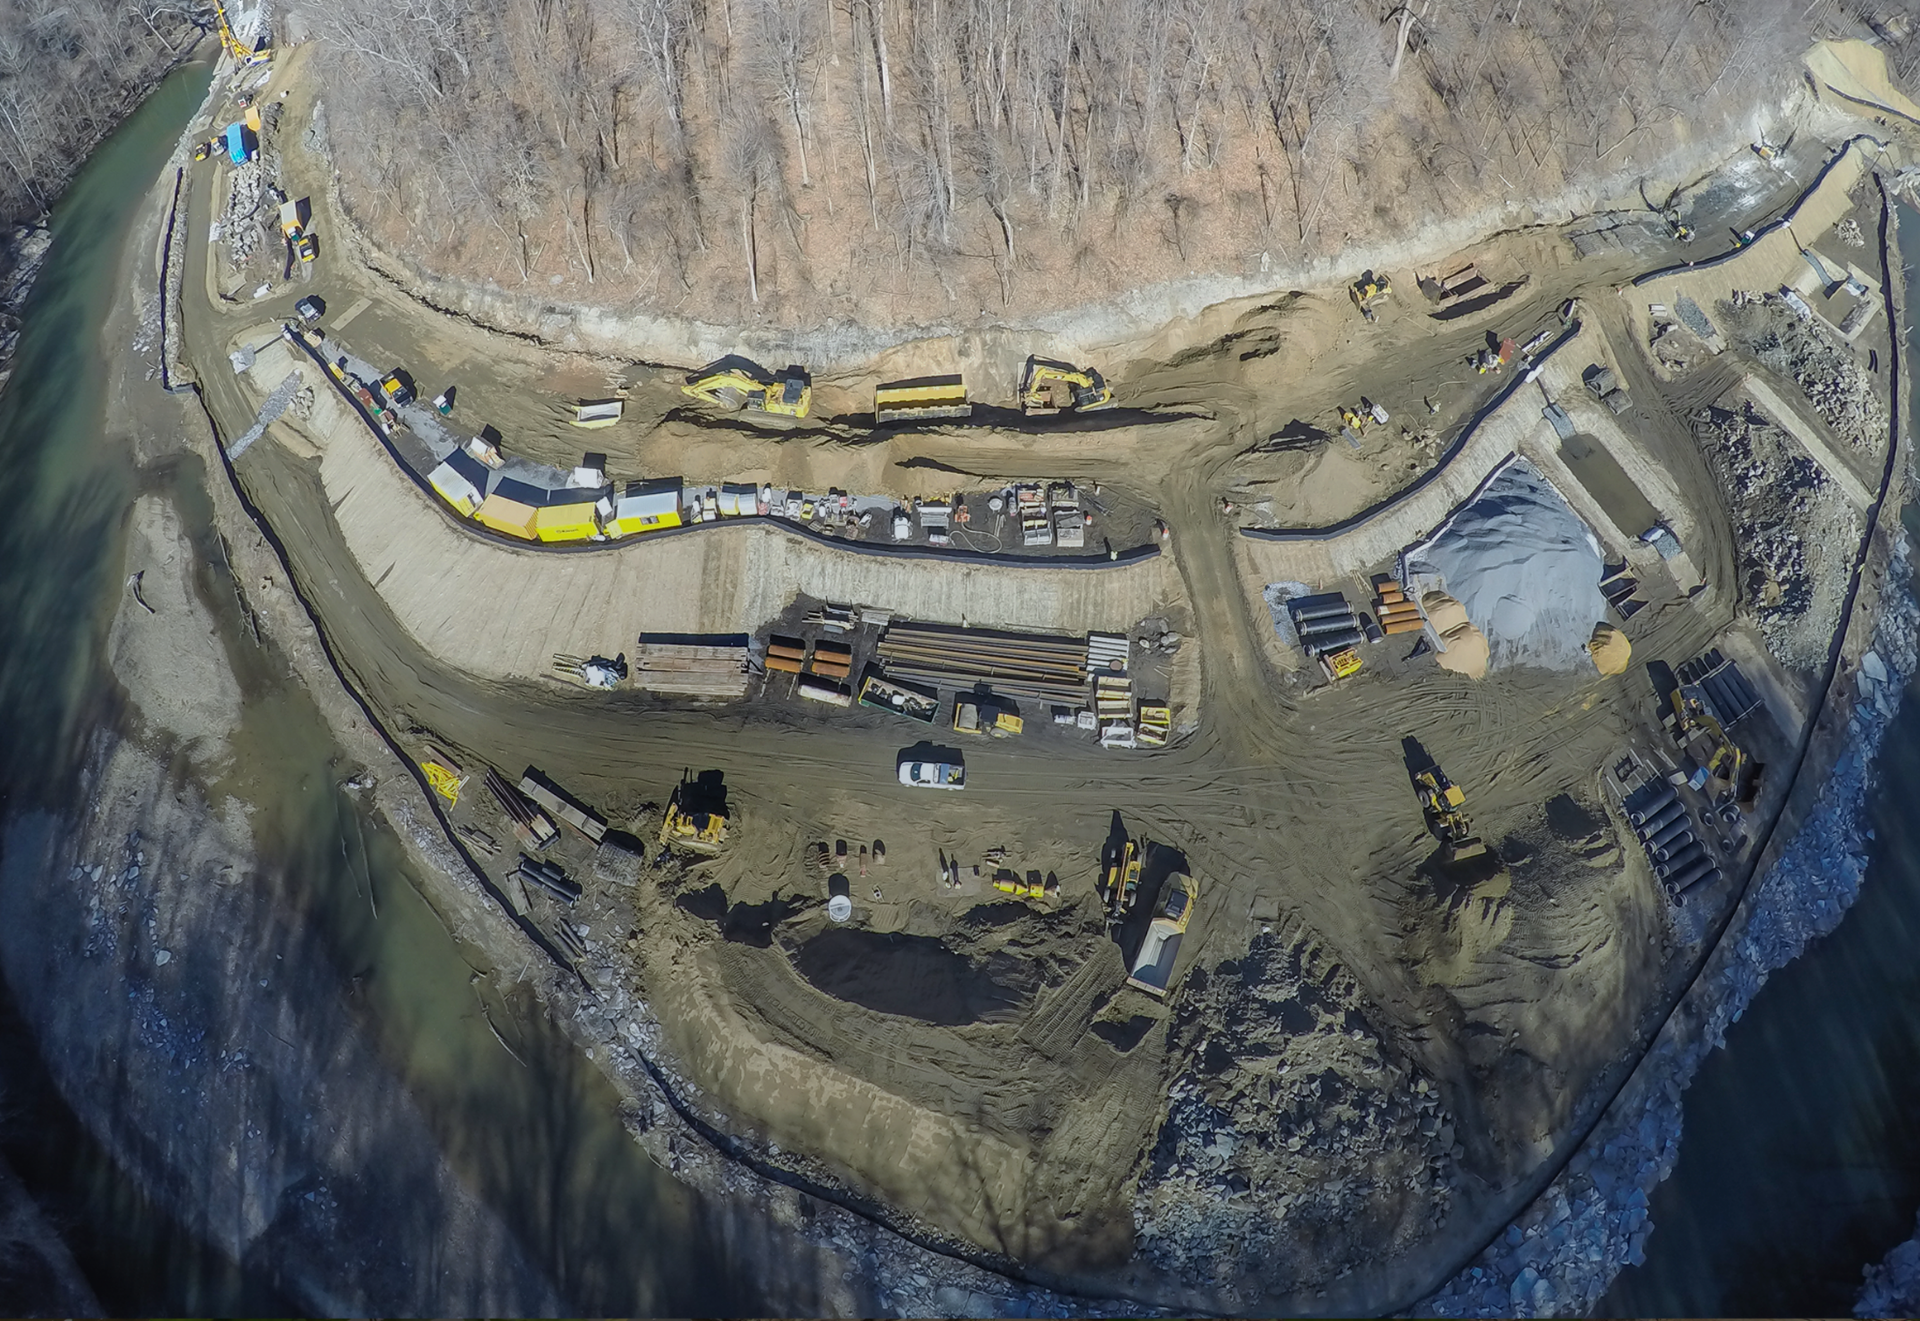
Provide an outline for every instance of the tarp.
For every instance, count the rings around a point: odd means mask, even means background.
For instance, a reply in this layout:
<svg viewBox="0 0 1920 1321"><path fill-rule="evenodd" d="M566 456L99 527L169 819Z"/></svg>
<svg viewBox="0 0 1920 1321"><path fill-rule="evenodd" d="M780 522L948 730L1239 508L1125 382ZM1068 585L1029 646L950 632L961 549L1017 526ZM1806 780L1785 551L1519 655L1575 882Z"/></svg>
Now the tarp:
<svg viewBox="0 0 1920 1321"><path fill-rule="evenodd" d="M505 497L496 492L488 496L474 513L475 520L498 532L532 541L537 539L534 521L538 512L536 508Z"/></svg>
<svg viewBox="0 0 1920 1321"><path fill-rule="evenodd" d="M535 511L532 523L533 530L543 542L576 541L593 538L599 531L594 502L589 501L543 506Z"/></svg>

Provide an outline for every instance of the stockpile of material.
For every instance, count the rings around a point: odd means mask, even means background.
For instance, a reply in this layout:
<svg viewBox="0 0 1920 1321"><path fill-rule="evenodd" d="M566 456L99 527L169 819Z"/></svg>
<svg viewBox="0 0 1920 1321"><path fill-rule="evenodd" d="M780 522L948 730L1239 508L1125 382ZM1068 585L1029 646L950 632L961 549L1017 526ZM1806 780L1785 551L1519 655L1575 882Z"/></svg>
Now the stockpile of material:
<svg viewBox="0 0 1920 1321"><path fill-rule="evenodd" d="M1721 871L1696 834L1694 822L1676 788L1661 781L1653 779L1626 797L1622 805L1658 880L1677 903L1684 903L1690 893L1708 888L1720 879Z"/></svg>
<svg viewBox="0 0 1920 1321"><path fill-rule="evenodd" d="M1407 598L1399 584L1386 580L1378 584L1375 605L1376 614L1383 633L1388 636L1418 631L1425 625L1418 606Z"/></svg>
<svg viewBox="0 0 1920 1321"><path fill-rule="evenodd" d="M889 627L874 653L890 677L963 691L983 685L1007 697L1076 705L1084 701L1088 690L1086 643L1080 638L1024 634L919 623L895 623Z"/></svg>
<svg viewBox="0 0 1920 1321"><path fill-rule="evenodd" d="M1429 604L1427 593L1439 589L1458 602L1487 645L1490 664L1565 670L1585 667L1594 623L1605 618L1606 603L1598 588L1605 564L1597 539L1555 489L1528 462L1510 459L1429 540L1404 552L1405 581L1421 589L1423 606Z"/></svg>
<svg viewBox="0 0 1920 1321"><path fill-rule="evenodd" d="M1596 624L1588 645L1588 651L1598 672L1604 677L1625 673L1630 663L1631 647L1626 635L1607 622Z"/></svg>
<svg viewBox="0 0 1920 1321"><path fill-rule="evenodd" d="M1437 590L1426 593L1422 601L1428 620L1442 647L1436 661L1442 668L1476 680L1484 677L1488 666L1489 650L1486 638L1470 621L1462 604L1447 593Z"/></svg>

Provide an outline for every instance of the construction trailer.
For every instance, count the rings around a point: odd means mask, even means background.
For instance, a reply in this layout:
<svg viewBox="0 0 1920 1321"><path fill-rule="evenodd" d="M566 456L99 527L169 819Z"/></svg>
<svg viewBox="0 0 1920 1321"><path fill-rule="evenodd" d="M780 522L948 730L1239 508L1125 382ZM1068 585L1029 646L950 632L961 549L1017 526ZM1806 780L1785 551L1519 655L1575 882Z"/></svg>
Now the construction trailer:
<svg viewBox="0 0 1920 1321"><path fill-rule="evenodd" d="M1161 998L1167 995L1182 939L1189 926L1197 898L1197 887L1189 874L1177 871L1168 875L1163 884L1161 905L1149 924L1126 981L1127 985Z"/></svg>
<svg viewBox="0 0 1920 1321"><path fill-rule="evenodd" d="M682 388L685 395L733 411L755 411L802 419L809 414L811 403L811 378L805 367L790 365L776 376L754 362L738 355L729 355L689 375Z"/></svg>
<svg viewBox="0 0 1920 1321"><path fill-rule="evenodd" d="M882 384L876 390L875 421L878 426L956 418L969 418L972 413L972 405L967 398L963 376L954 374L916 378Z"/></svg>
<svg viewBox="0 0 1920 1321"><path fill-rule="evenodd" d="M681 526L682 522L682 485L678 479L630 482L625 493L613 501L611 514L606 521L604 530L609 537L620 537Z"/></svg>
<svg viewBox="0 0 1920 1321"><path fill-rule="evenodd" d="M1097 369L1076 367L1064 362L1036 356L1027 358L1019 391L1019 400L1024 413L1030 416L1046 416L1068 411L1089 412L1114 407L1114 393Z"/></svg>
<svg viewBox="0 0 1920 1321"><path fill-rule="evenodd" d="M429 485L463 517L472 517L486 499L486 491L492 475L491 470L481 461L463 449L455 449L428 474Z"/></svg>

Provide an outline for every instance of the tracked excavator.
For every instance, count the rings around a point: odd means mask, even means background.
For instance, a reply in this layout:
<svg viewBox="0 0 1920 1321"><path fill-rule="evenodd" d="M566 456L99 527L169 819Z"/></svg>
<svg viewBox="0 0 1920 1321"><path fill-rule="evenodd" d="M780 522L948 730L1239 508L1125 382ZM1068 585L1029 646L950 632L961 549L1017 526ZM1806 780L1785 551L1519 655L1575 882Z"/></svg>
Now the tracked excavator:
<svg viewBox="0 0 1920 1321"><path fill-rule="evenodd" d="M1026 362L1019 393L1022 409L1027 416L1052 415L1065 411L1088 412L1114 407L1114 393L1097 369L1075 367L1065 362L1030 356ZM1061 401L1063 392L1067 402Z"/></svg>
<svg viewBox="0 0 1920 1321"><path fill-rule="evenodd" d="M811 379L804 367L790 365L778 376L768 372L757 364L738 356L729 356L710 364L687 378L683 391L686 395L729 410L761 411L773 415L801 418L807 417L811 404Z"/></svg>
<svg viewBox="0 0 1920 1321"><path fill-rule="evenodd" d="M1429 762L1427 766L1412 773L1413 785L1423 811L1429 831L1441 841L1445 861L1451 863L1483 855L1487 852L1484 842L1473 833L1470 818L1464 810L1465 793L1448 778L1436 763Z"/></svg>

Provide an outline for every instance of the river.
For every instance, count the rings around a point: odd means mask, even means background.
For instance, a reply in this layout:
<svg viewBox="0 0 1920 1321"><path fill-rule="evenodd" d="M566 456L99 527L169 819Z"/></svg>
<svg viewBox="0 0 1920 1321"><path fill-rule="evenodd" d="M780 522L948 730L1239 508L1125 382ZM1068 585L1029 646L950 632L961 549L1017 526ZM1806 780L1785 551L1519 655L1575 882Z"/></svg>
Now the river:
<svg viewBox="0 0 1920 1321"><path fill-rule="evenodd" d="M330 953L338 985L427 1119L436 1142L464 1183L492 1209L570 1305L585 1313L739 1313L765 1309L761 1292L727 1261L715 1210L654 1164L623 1130L614 1089L532 1004L492 1004L492 1015L519 1058L502 1048L470 983L481 956L458 945L419 895L398 841L340 791L341 759L312 699L267 652L229 645L246 706L226 787L249 801L262 866L294 878L294 902ZM176 71L96 153L52 215L53 245L29 303L13 379L0 399L0 462L13 477L11 513L0 534L0 745L5 810L72 810L90 734L123 718L104 654L107 624L120 600L126 511L142 488L168 494L201 555L201 585L221 588L224 569L196 462L138 468L129 439L106 426L103 357L126 347L101 343L139 205L208 88L205 64ZM269 1270L234 1263L188 1234L94 1143L54 1088L12 1003L0 1002L0 1048L10 1108L0 1145L63 1231L104 1304L112 1311L168 1314L284 1311L297 1305L274 1291ZM240 627L230 591L202 591L232 641Z"/></svg>
<svg viewBox="0 0 1920 1321"><path fill-rule="evenodd" d="M1911 687L1882 748L1871 818L1875 836L1859 900L1837 930L1771 978L1684 1095L1685 1134L1674 1174L1651 1199L1646 1265L1623 1272L1597 1310L1602 1315L1848 1315L1861 1282L1861 1270L1912 1234L1920 1184L1920 959L1920 706ZM1920 283L1910 275L1907 290L1908 431L1916 415L1913 366L1920 354ZM1899 254L1910 272L1920 266L1920 214L1903 208ZM1920 516L1906 510L1909 534L1920 538Z"/></svg>

